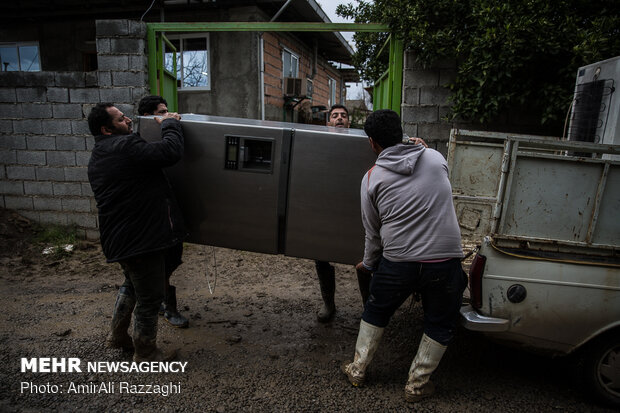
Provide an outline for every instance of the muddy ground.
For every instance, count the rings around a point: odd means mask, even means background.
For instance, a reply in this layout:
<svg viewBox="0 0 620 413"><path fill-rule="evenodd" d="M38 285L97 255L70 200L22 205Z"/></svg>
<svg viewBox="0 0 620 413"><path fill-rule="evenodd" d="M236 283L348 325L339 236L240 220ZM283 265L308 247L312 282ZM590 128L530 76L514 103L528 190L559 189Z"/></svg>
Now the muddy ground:
<svg viewBox="0 0 620 413"><path fill-rule="evenodd" d="M132 355L106 348L104 343L115 297L122 278L118 264L106 264L98 243L77 242L75 251L64 257L42 255L43 245L33 241L33 224L10 211L0 210L0 294L3 309L0 321L0 411L33 412L61 411L214 412L412 411L429 412L610 412L590 400L571 377L570 362L536 356L497 345L477 334L460 329L433 378L438 387L435 397L413 405L404 402L404 384L422 332L420 304L408 300L393 318L371 367L365 388L352 388L338 369L342 361L352 357L362 308L353 267L337 264L337 314L333 322L324 325L315 321L320 299L313 261L187 244L183 264L173 276L181 310L191 320L189 329L175 329L160 319L159 345L180 348L180 359L188 362L186 373L36 373L19 371L21 357L78 357L82 362L130 360ZM122 382L132 385L164 385L173 383L179 390L169 395L119 393ZM69 393L72 383L88 389L113 382L115 391L81 394Z"/></svg>

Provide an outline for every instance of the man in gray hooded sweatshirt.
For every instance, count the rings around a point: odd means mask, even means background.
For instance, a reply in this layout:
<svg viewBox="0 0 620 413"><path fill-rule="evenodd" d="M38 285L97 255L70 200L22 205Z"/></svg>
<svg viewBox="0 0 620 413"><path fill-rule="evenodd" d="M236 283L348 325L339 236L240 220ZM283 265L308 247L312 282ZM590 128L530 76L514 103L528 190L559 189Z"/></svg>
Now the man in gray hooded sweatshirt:
<svg viewBox="0 0 620 413"><path fill-rule="evenodd" d="M462 254L460 232L454 208L446 161L439 152L422 146L402 143L403 134L399 115L390 110L378 110L369 116L364 127L373 151L378 154L377 162L365 175L361 184L361 201L362 219L365 230L365 246L364 259L356 266L357 270L373 274L370 289L370 296L365 305L356 345L354 360L341 366L353 386L361 386L364 382L366 369L373 357L385 328L394 313L413 292L421 294L424 313L424 332L415 358L411 366L405 392L406 401L415 402L433 393L434 387L429 378L438 365L455 330L466 280L460 261Z"/></svg>

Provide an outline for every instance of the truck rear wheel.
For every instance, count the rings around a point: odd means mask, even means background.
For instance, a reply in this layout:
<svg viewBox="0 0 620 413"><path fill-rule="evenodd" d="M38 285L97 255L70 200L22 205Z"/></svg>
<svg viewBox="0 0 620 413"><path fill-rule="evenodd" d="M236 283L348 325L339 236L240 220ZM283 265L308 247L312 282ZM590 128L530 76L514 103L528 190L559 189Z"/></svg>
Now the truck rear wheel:
<svg viewBox="0 0 620 413"><path fill-rule="evenodd" d="M584 355L583 373L587 385L595 397L604 402L620 408L620 333L605 336L598 339L589 346Z"/></svg>

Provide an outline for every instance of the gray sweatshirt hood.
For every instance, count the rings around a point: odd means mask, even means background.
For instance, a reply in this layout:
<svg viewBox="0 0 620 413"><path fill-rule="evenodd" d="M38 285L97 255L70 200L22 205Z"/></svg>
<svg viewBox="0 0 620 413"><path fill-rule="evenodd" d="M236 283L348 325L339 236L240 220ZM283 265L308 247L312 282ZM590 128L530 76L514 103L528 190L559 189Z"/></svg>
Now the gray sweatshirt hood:
<svg viewBox="0 0 620 413"><path fill-rule="evenodd" d="M399 144L383 149L376 161L376 165L380 166L396 173L403 175L412 175L414 171L417 161L425 149L421 144L414 145L408 144Z"/></svg>

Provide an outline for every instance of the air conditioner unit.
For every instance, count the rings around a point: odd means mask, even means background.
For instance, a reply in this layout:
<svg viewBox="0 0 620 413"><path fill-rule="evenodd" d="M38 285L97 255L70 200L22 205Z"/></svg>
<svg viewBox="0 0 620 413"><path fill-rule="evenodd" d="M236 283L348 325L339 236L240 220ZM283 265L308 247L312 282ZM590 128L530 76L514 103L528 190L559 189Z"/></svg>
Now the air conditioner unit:
<svg viewBox="0 0 620 413"><path fill-rule="evenodd" d="M288 97L311 98L313 89L312 88L312 80L305 78L297 78L285 77L284 80L284 96Z"/></svg>

